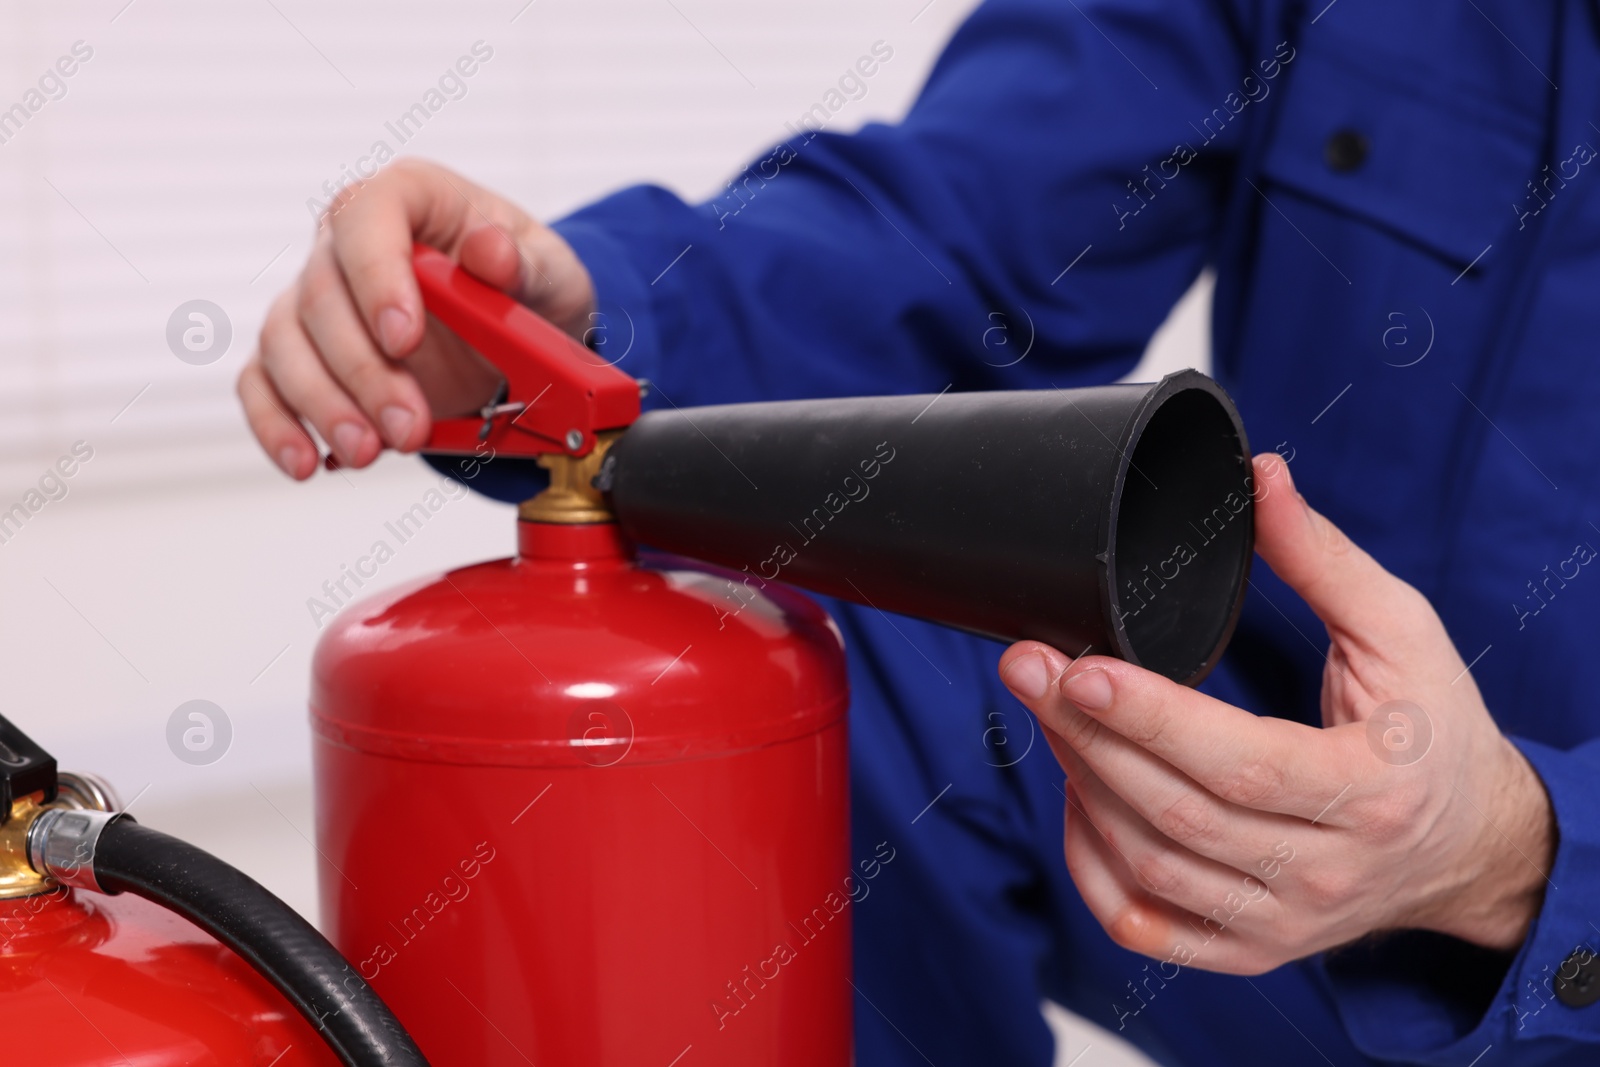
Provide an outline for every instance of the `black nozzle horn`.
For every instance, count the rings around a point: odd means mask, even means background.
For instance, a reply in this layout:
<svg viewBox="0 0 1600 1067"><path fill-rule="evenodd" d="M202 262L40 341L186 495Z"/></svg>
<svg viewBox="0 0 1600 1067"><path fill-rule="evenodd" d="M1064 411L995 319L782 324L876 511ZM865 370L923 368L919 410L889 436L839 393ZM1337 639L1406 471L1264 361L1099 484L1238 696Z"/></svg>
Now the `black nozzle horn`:
<svg viewBox="0 0 1600 1067"><path fill-rule="evenodd" d="M1006 641L1037 639L1072 655L1111 654L1181 682L1196 683L1215 665L1234 630L1254 548L1250 451L1237 411L1219 385L1198 372L1184 371L1154 384L1123 384L1091 388L775 402L650 412L612 448L602 478L623 531L636 542L740 571L751 588L773 580ZM732 597L750 597L735 582Z"/></svg>

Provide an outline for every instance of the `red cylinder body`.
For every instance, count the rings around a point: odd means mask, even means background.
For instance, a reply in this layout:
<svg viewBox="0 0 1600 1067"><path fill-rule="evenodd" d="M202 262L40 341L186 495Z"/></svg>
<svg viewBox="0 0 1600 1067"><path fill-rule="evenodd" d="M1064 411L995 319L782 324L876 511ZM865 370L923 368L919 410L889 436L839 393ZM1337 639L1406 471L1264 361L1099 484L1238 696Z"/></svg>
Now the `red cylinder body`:
<svg viewBox="0 0 1600 1067"><path fill-rule="evenodd" d="M605 1067L629 1065L846 1067L850 1060L851 1019L846 677L838 628L816 604L792 590L674 560L637 561L613 524L565 525L519 522L519 558L476 565L349 607L318 646L312 695L323 922L329 936L393 1008L435 1067Z"/></svg>
<svg viewBox="0 0 1600 1067"><path fill-rule="evenodd" d="M337 1067L338 1061L319 1036L274 988L229 949L183 918L136 897L83 895L64 889L47 894L0 901L0 1028L6 1035L5 1062L47 1064L53 1067L110 1067L132 1063L145 1067Z"/></svg>

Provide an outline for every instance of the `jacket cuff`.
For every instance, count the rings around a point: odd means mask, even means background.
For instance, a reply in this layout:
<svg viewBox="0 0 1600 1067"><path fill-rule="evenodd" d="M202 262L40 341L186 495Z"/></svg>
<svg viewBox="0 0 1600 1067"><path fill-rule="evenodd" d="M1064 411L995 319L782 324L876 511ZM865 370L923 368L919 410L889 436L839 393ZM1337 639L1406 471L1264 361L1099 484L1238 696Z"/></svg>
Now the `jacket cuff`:
<svg viewBox="0 0 1600 1067"><path fill-rule="evenodd" d="M1491 952L1442 935L1412 930L1324 955L1318 965L1353 1042L1363 1052L1379 1060L1454 1067L1471 1065L1490 1047L1522 1046L1533 1062L1576 1045L1600 1045L1600 931L1593 923L1600 892L1600 801L1600 762L1591 751L1563 752L1535 742L1513 739L1540 777L1550 799L1559 837L1542 907L1521 947L1513 954ZM1589 980L1592 1002L1583 1005L1572 980Z"/></svg>
<svg viewBox="0 0 1600 1067"><path fill-rule="evenodd" d="M1554 812L1558 838L1553 869L1549 872L1544 903L1515 967L1516 982L1508 1001L1509 1037L1518 1038L1563 1037L1600 1045L1600 961L1595 958L1600 945L1600 909L1600 818L1600 754L1593 744L1567 753L1536 742L1513 738L1544 784ZM1579 1006L1574 983L1587 977L1591 986L1590 1003Z"/></svg>

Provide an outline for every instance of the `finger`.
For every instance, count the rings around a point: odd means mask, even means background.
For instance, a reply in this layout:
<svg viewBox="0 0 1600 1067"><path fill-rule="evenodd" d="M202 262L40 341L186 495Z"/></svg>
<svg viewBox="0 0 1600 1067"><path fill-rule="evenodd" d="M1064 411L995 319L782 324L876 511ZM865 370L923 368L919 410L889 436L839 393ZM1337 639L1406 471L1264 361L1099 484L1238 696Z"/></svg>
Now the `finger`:
<svg viewBox="0 0 1600 1067"><path fill-rule="evenodd" d="M517 240L505 229L488 224L485 220L479 220L477 226L466 233L459 243L459 261L464 268L484 282L521 298L528 286L527 279L533 270Z"/></svg>
<svg viewBox="0 0 1600 1067"><path fill-rule="evenodd" d="M302 424L287 412L287 406L263 371L258 356L250 360L242 370L237 383L237 392L249 426L263 448L285 473L296 480L303 480L313 474L318 462L319 450Z"/></svg>
<svg viewBox="0 0 1600 1067"><path fill-rule="evenodd" d="M1080 721L1066 737L1068 752L1057 756L1067 765L1084 765L1167 843L1165 847L1183 849L1240 872L1251 872L1270 855L1270 844L1289 836L1305 837L1310 830L1305 821L1294 816L1248 808L1221 799L1166 762L1111 732L1080 713Z"/></svg>
<svg viewBox="0 0 1600 1067"><path fill-rule="evenodd" d="M1310 508L1294 486L1288 466L1276 453L1254 457L1256 550L1273 572L1301 597L1330 629L1361 639L1363 645L1381 645L1414 638L1419 621L1434 615L1424 599L1411 586L1392 575L1327 519Z"/></svg>
<svg viewBox="0 0 1600 1067"><path fill-rule="evenodd" d="M1122 661L1090 656L1070 663L1058 652L1035 642L1023 642L1010 648L1001 659L1002 678L1048 729L1060 734L1104 778L1154 822L1155 814L1146 807L1154 795L1171 796L1176 782L1186 777L1241 812L1252 811L1313 819L1338 792L1374 773L1371 760L1353 749L1346 736L1271 717L1260 717ZM1043 668L1027 668L1030 655L1044 660ZM1039 691L1039 681L1050 676L1058 680Z"/></svg>
<svg viewBox="0 0 1600 1067"><path fill-rule="evenodd" d="M344 279L336 264L328 241L319 242L300 280L298 307L300 323L334 379L355 401L390 446L403 451L415 450L427 440L431 414L427 400L413 374L387 358L375 345L356 309Z"/></svg>
<svg viewBox="0 0 1600 1067"><path fill-rule="evenodd" d="M277 393L287 404L287 413L307 419L344 465L362 468L376 458L382 446L377 433L353 399L336 383L291 309L296 296L294 289L280 297L269 312L262 334L261 366Z"/></svg>
<svg viewBox="0 0 1600 1067"><path fill-rule="evenodd" d="M1260 877L1202 856L1161 833L1111 789L1076 756L1069 774L1082 814L1093 824L1107 844L1126 862L1149 894L1194 914L1228 922L1239 908L1233 901L1248 901L1253 918L1264 920L1279 913L1281 905ZM1256 842L1252 852L1270 857L1271 841Z"/></svg>
<svg viewBox="0 0 1600 1067"><path fill-rule="evenodd" d="M451 179L441 167L400 162L377 179L363 184L337 206L327 220L335 259L346 280L365 325L384 353L396 359L411 353L423 336L423 304L411 265L413 246L417 241L452 253L462 234L470 208L459 188L471 186L462 178Z"/></svg>
<svg viewBox="0 0 1600 1067"><path fill-rule="evenodd" d="M594 291L586 270L565 241L508 201L434 164L407 164L366 185L330 218L335 258L348 283L364 322L384 353L395 359L409 354L423 337L423 306L411 267L412 246L417 241L457 257L473 274L525 302L569 332L582 330Z"/></svg>
<svg viewBox="0 0 1600 1067"><path fill-rule="evenodd" d="M1154 956L1166 954L1184 920L1183 912L1152 897L1139 883L1129 867L1084 814L1073 784L1066 788L1067 805L1064 847L1066 866L1087 907L1115 943L1128 950Z"/></svg>
<svg viewBox="0 0 1600 1067"><path fill-rule="evenodd" d="M1162 901L1145 892L1128 866L1085 817L1074 785L1068 784L1065 843L1066 865L1087 907L1115 943L1124 948L1162 961L1161 976L1170 980L1183 967L1233 974L1258 975L1284 962L1273 951L1269 940L1253 938L1236 920L1243 912L1236 901L1226 903L1215 915L1198 916Z"/></svg>

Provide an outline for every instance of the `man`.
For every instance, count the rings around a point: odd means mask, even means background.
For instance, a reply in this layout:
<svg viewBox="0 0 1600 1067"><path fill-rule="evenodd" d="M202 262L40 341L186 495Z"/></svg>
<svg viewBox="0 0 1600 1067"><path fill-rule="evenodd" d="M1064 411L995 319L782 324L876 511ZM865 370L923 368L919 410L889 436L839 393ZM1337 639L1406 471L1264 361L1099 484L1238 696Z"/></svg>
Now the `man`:
<svg viewBox="0 0 1600 1067"><path fill-rule="evenodd" d="M493 386L450 338L427 332L407 257L413 238L439 248L659 386L671 403L1100 383L1128 370L1177 297L1206 263L1215 266L1214 373L1234 393L1257 447L1259 567L1233 647L1199 694L1118 662L1024 644L1006 651L970 637L833 603L851 650L856 845L889 839L904 858L857 916L857 1053L862 1064L1047 1064L1051 1043L1036 1006L1048 996L1123 1034L1167 1064L1591 1063L1600 1046L1600 714L1583 676L1600 631L1600 580L1586 574L1600 541L1593 495L1600 367L1591 357L1600 274L1599 176L1600 26L1591 1L1304 5L1284 0L988 0L956 35L904 124L797 138L751 166L716 202L693 208L657 187L624 190L547 229L495 195L428 164L398 164L335 208L297 285L275 304L239 392L262 445L296 479L315 469L315 448L276 408L302 415L349 465L422 444L431 417L472 409ZM1008 691L1032 708L1066 775L1035 750Z"/></svg>

